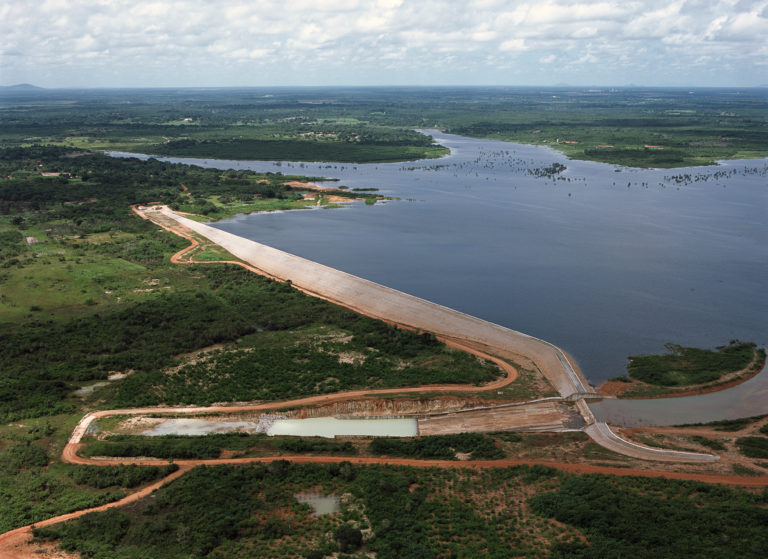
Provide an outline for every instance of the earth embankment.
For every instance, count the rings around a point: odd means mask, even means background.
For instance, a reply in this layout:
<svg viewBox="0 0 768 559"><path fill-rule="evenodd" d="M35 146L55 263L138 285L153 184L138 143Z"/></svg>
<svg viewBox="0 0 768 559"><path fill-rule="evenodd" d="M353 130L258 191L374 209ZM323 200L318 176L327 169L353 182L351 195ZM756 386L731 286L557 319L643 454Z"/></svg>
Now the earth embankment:
<svg viewBox="0 0 768 559"><path fill-rule="evenodd" d="M302 290L368 315L400 325L460 340L480 343L501 355L522 355L532 360L562 396L567 397L575 394L593 392L577 367L559 348L542 340L387 287L267 246L183 217L164 207L158 211L183 226L209 239L268 276L288 281Z"/></svg>

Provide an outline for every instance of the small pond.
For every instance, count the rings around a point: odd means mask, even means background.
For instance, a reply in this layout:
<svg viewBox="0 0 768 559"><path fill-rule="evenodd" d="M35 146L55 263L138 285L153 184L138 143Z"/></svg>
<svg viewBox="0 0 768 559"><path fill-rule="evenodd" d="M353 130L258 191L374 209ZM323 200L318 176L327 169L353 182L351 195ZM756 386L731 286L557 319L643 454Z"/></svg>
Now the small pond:
<svg viewBox="0 0 768 559"><path fill-rule="evenodd" d="M168 419L148 430L142 432L142 435L149 436L178 435L203 435L221 433L239 432L254 433L258 432L258 423L244 421L240 422L221 422L189 418L179 418L177 419Z"/></svg>
<svg viewBox="0 0 768 559"><path fill-rule="evenodd" d="M340 501L339 497L331 495L325 496L314 493L298 493L293 496L301 503L305 503L312 507L314 516L337 513L340 509Z"/></svg>
<svg viewBox="0 0 768 559"><path fill-rule="evenodd" d="M418 435L417 421L413 418L381 419L340 419L329 417L298 419L276 419L266 432L270 436L282 435L301 436L316 436L330 438L338 436L374 436L413 437Z"/></svg>

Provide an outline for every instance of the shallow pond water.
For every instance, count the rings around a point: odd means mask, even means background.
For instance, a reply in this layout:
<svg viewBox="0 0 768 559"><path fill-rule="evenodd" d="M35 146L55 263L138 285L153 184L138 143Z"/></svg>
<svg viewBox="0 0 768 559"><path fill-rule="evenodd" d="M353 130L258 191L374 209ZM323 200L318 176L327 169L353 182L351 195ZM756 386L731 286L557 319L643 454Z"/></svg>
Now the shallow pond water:
<svg viewBox="0 0 768 559"><path fill-rule="evenodd" d="M340 501L339 497L333 495L325 496L313 493L299 493L293 496L300 502L307 504L312 507L314 516L321 516L327 514L332 514L340 511Z"/></svg>
<svg viewBox="0 0 768 559"><path fill-rule="evenodd" d="M276 419L266 433L271 436L281 435L300 436L315 436L329 438L333 438L337 436L376 436L399 437L412 437L418 435L417 420L412 418L378 419L340 419L329 417L297 419Z"/></svg>
<svg viewBox="0 0 768 559"><path fill-rule="evenodd" d="M140 434L147 436L182 435L196 436L201 435L236 432L257 433L258 424L253 422L221 422L190 418L173 418L166 420L150 429L144 431Z"/></svg>

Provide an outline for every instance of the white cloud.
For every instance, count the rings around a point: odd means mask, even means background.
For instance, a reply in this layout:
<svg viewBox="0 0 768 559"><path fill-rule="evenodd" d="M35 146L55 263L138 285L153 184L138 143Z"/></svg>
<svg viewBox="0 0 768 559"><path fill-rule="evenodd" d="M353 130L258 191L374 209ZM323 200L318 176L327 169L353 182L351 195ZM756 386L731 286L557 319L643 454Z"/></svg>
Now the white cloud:
<svg viewBox="0 0 768 559"><path fill-rule="evenodd" d="M528 48L523 39L508 39L500 44L499 49L504 52L516 51L521 52L529 49Z"/></svg>
<svg viewBox="0 0 768 559"><path fill-rule="evenodd" d="M32 10L19 0L0 0L0 77L5 84L17 81L14 76L54 75L57 64L69 66L60 78L80 80L67 85L90 85L89 79L108 66L127 81L113 85L153 85L144 68L165 63L169 82L156 85L229 84L246 76L285 76L299 84L310 68L331 83L342 79L351 84L364 75L372 75L386 83L387 76L411 75L419 68L419 78L455 83L472 73L503 78L511 68L532 80L565 81L567 77L548 80L546 74L534 74L529 69L558 60L579 63L582 76L592 65L596 74L603 75L606 61L629 74L645 67L649 72L633 81L653 83L663 71L668 73L667 81L677 79L675 68L696 63L698 75L715 80L754 80L754 67L764 67L768 53L768 0L628 0L620 2L600 0L475 0L466 3L449 0L163 0L43 0ZM260 66L274 71L255 74L249 70ZM726 76L721 70L727 64L733 70Z"/></svg>

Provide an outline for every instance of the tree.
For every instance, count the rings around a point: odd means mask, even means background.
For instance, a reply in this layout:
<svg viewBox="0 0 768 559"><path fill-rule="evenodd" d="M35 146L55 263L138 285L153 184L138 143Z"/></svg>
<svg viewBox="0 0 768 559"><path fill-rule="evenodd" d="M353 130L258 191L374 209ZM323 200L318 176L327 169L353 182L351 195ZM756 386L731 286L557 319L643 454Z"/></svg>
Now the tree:
<svg viewBox="0 0 768 559"><path fill-rule="evenodd" d="M358 549L362 544L363 537L362 536L362 532L348 524L344 524L336 530L335 536L339 543L341 552L345 553L351 551Z"/></svg>

